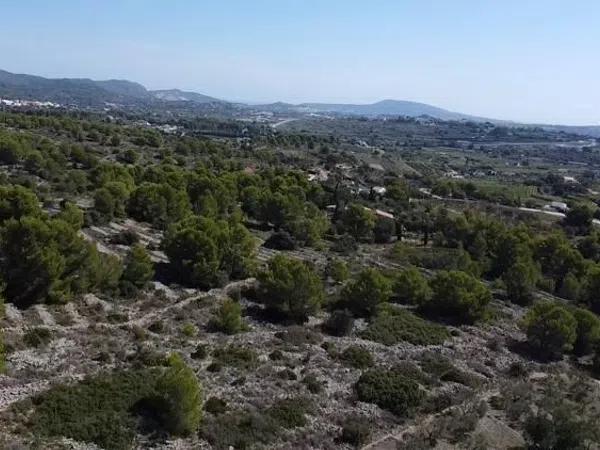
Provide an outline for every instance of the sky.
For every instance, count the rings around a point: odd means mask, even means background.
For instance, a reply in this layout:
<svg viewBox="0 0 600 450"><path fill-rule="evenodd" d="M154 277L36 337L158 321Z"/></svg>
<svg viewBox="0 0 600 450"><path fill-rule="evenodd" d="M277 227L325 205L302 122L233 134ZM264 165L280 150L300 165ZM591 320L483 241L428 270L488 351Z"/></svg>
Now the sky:
<svg viewBox="0 0 600 450"><path fill-rule="evenodd" d="M323 102L368 103L385 99L417 101L472 115L525 122L600 125L600 0L210 0L0 0L0 69L51 77L119 78L140 82L150 89L181 88L229 100L255 102Z"/></svg>

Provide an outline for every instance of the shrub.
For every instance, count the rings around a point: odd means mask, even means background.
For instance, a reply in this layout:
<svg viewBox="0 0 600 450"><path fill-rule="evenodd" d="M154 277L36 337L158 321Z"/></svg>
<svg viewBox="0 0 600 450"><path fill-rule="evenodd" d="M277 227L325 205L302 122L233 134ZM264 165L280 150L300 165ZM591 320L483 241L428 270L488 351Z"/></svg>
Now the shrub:
<svg viewBox="0 0 600 450"><path fill-rule="evenodd" d="M506 288L507 297L513 302L520 305L528 305L534 300L534 292L536 284L539 279L539 272L532 262L518 262L514 264L504 273L502 278Z"/></svg>
<svg viewBox="0 0 600 450"><path fill-rule="evenodd" d="M137 404L152 395L156 380L160 372L154 369L128 371L88 378L74 385L61 385L53 387L34 398L35 408L31 417L30 430L38 436L62 436L82 442L93 443L103 448L117 450L130 448L135 434L136 418L133 412Z"/></svg>
<svg viewBox="0 0 600 450"><path fill-rule="evenodd" d="M531 348L543 359L547 359L559 357L564 353L572 349L577 336L577 323L573 315L562 306L558 304L550 302L541 302L534 305L525 316L523 322L523 326L527 334L528 342Z"/></svg>
<svg viewBox="0 0 600 450"><path fill-rule="evenodd" d="M119 245L125 245L130 246L138 243L140 239L137 233L132 230L127 229L121 231L115 235L111 239L111 243Z"/></svg>
<svg viewBox="0 0 600 450"><path fill-rule="evenodd" d="M293 326L282 332L278 332L274 335L280 339L287 343L291 344L295 346L314 345L318 344L322 341L322 337L320 334L301 326Z"/></svg>
<svg viewBox="0 0 600 450"><path fill-rule="evenodd" d="M182 328L182 332L185 336L190 337L196 336L198 332L198 329L194 324L190 323L186 323Z"/></svg>
<svg viewBox="0 0 600 450"><path fill-rule="evenodd" d="M488 303L491 301L491 294L488 288L473 276L461 271L441 271L435 276L431 282L433 294L430 300L423 305L423 310L430 314L449 318L462 323L472 323L484 317Z"/></svg>
<svg viewBox="0 0 600 450"><path fill-rule="evenodd" d="M313 374L307 374L302 380L302 382L310 393L317 394L321 393L323 390L323 383Z"/></svg>
<svg viewBox="0 0 600 450"><path fill-rule="evenodd" d="M225 347L221 347L214 350L212 355L214 360L213 363L225 366L248 370L254 368L258 365L258 354L252 349L244 347L232 345Z"/></svg>
<svg viewBox="0 0 600 450"><path fill-rule="evenodd" d="M333 259L328 262L326 269L326 275L336 282L342 282L346 281L349 277L350 273L347 264L343 261L339 259Z"/></svg>
<svg viewBox="0 0 600 450"><path fill-rule="evenodd" d="M279 378L283 380L287 380L291 381L293 380L297 380L297 376L293 370L286 368L281 370L277 373L278 378Z"/></svg>
<svg viewBox="0 0 600 450"><path fill-rule="evenodd" d="M530 414L526 419L524 428L527 441L531 444L530 448L551 449L580 449L589 448L585 444L590 437L592 431L587 425L579 416L576 410L565 405L561 405L554 408L549 412L545 411L539 411L535 414Z"/></svg>
<svg viewBox="0 0 600 450"><path fill-rule="evenodd" d="M269 261L268 269L260 273L258 277L260 284L260 291L259 295L267 306L288 319L298 322L303 322L307 320L309 315L315 313L320 307L324 294L322 282L311 266L304 262L278 255Z"/></svg>
<svg viewBox="0 0 600 450"><path fill-rule="evenodd" d="M190 354L191 358L197 360L201 360L205 359L208 355L208 346L204 344L202 344L197 346L195 351Z"/></svg>
<svg viewBox="0 0 600 450"><path fill-rule="evenodd" d="M594 349L600 342L600 318L590 311L582 308L573 308L571 312L577 323L576 337L573 348L574 354L581 356L592 353Z"/></svg>
<svg viewBox="0 0 600 450"><path fill-rule="evenodd" d="M193 370L186 365L178 354L169 356L169 366L163 374L157 380L153 402L165 427L170 433L183 436L188 435L196 431L202 417L202 390Z"/></svg>
<svg viewBox="0 0 600 450"><path fill-rule="evenodd" d="M231 335L241 332L244 328L244 324L241 313L243 312L240 304L230 299L226 299L219 308L211 321L210 326L215 329L224 333Z"/></svg>
<svg viewBox="0 0 600 450"><path fill-rule="evenodd" d="M120 280L126 284L131 284L138 289L142 289L151 280L154 275L154 265L149 255L144 247L139 244L135 244L131 249L125 260L125 264L123 272Z"/></svg>
<svg viewBox="0 0 600 450"><path fill-rule="evenodd" d="M263 246L267 248L272 249L288 251L294 250L296 247L296 243L293 237L286 231L279 231L274 233L264 242Z"/></svg>
<svg viewBox="0 0 600 450"><path fill-rule="evenodd" d="M302 397L298 397L296 398L289 398L276 401L272 406L267 409L267 413L275 422L279 426L283 428L288 429L304 426L306 423L306 414L312 410L312 403L308 400Z"/></svg>
<svg viewBox="0 0 600 450"><path fill-rule="evenodd" d="M369 351L361 347L357 346L349 346L341 353L340 358L344 363L352 367L359 369L365 369L374 366L374 361L373 357Z"/></svg>
<svg viewBox="0 0 600 450"><path fill-rule="evenodd" d="M399 416L403 416L411 414L414 409L419 406L424 398L424 394L417 382L407 378L397 371L392 370L372 369L362 374L356 384L356 391L360 401L376 404L383 409L386 409Z"/></svg>
<svg viewBox="0 0 600 450"><path fill-rule="evenodd" d="M480 384L479 379L468 373L459 369L447 358L441 355L434 353L428 353L424 355L421 364L423 371L433 377L433 378L443 382L455 382L470 387L476 387Z"/></svg>
<svg viewBox="0 0 600 450"><path fill-rule="evenodd" d="M208 412L214 415L218 415L223 414L228 411L227 402L221 398L215 397L211 397L204 403L204 409Z"/></svg>
<svg viewBox="0 0 600 450"><path fill-rule="evenodd" d="M354 324L354 320L350 312L346 310L337 310L332 312L332 313L324 324L324 328L326 332L333 336L345 336L350 334L353 328Z"/></svg>
<svg viewBox="0 0 600 450"><path fill-rule="evenodd" d="M393 293L396 300L402 303L417 305L423 305L431 296L431 290L427 280L416 267L411 267L400 272L395 276L393 284Z"/></svg>
<svg viewBox="0 0 600 450"><path fill-rule="evenodd" d="M361 334L362 338L390 346L402 342L408 342L414 345L440 345L450 336L445 327L424 320L408 311L390 307L382 311L372 320L368 326Z"/></svg>
<svg viewBox="0 0 600 450"><path fill-rule="evenodd" d="M361 447L368 443L372 434L370 421L365 418L358 416L354 416L345 420L342 425L342 430L340 440L345 443L352 445L356 447Z"/></svg>
<svg viewBox="0 0 600 450"><path fill-rule="evenodd" d="M373 230L373 235L375 243L388 243L396 233L396 225L394 219L382 218L378 218L375 223Z"/></svg>
<svg viewBox="0 0 600 450"><path fill-rule="evenodd" d="M275 440L279 431L279 426L269 415L251 411L238 411L220 415L214 418L208 418L201 428L201 436L207 440L214 448L226 450L233 448L242 450L268 444Z"/></svg>
<svg viewBox="0 0 600 450"><path fill-rule="evenodd" d="M23 340L26 345L30 347L38 347L47 345L51 339L51 333L48 328L40 327L35 327L27 330L24 335Z"/></svg>
<svg viewBox="0 0 600 450"><path fill-rule="evenodd" d="M374 315L378 306L383 303L388 301L391 294L391 282L377 270L369 268L361 272L356 279L347 284L342 291L340 303L349 310L356 316L370 316Z"/></svg>

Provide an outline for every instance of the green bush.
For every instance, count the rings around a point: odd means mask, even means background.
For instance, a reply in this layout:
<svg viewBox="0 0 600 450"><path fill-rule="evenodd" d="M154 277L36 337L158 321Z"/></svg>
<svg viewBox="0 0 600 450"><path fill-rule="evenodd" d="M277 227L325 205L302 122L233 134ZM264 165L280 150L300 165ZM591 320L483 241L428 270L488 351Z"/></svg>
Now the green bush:
<svg viewBox="0 0 600 450"><path fill-rule="evenodd" d="M571 312L577 323L576 337L573 348L573 352L577 355L582 356L592 353L596 346L600 344L600 318L590 311L582 308L573 308Z"/></svg>
<svg viewBox="0 0 600 450"><path fill-rule="evenodd" d="M385 276L375 269L367 268L360 273L356 279L349 282L343 289L341 293L340 304L357 316L364 317L368 317L374 315L378 307L383 303L388 301L391 295L391 283Z"/></svg>
<svg viewBox="0 0 600 450"><path fill-rule="evenodd" d="M313 314L319 310L324 294L322 281L311 266L304 262L278 255L269 261L268 269L259 274L260 287L259 296L266 306L286 318L300 323L306 321L309 315Z"/></svg>
<svg viewBox="0 0 600 450"><path fill-rule="evenodd" d="M525 421L525 436L531 448L540 449L573 449L573 450L589 448L589 440L595 434L595 430L582 420L575 408L569 407L566 404L555 407L550 411L539 411L535 414L530 414Z"/></svg>
<svg viewBox="0 0 600 450"><path fill-rule="evenodd" d="M401 373L394 370L372 369L362 374L356 384L356 390L359 400L364 402L373 403L384 409L388 410L399 416L403 416L410 415L416 407L420 405L424 398L424 393L417 382L406 377Z"/></svg>
<svg viewBox="0 0 600 450"><path fill-rule="evenodd" d="M368 326L361 334L362 338L390 346L402 342L408 342L414 345L440 345L450 336L445 327L427 321L405 310L390 307L383 310L373 319Z"/></svg>
<svg viewBox="0 0 600 450"><path fill-rule="evenodd" d="M201 436L205 439L215 448L221 450L228 450L232 448L243 450L254 448L257 446L264 446L274 441L280 431L280 427L269 415L251 411L236 411L230 413L222 414L215 417L208 417L203 424L201 430Z"/></svg>
<svg viewBox="0 0 600 450"><path fill-rule="evenodd" d="M342 282L346 281L349 277L350 273L348 266L345 262L339 259L333 259L328 262L326 269L326 275L336 282Z"/></svg>
<svg viewBox="0 0 600 450"><path fill-rule="evenodd" d="M190 323L186 323L182 328L182 333L187 337L193 337L197 335L198 331L198 329L194 324Z"/></svg>
<svg viewBox="0 0 600 450"><path fill-rule="evenodd" d="M431 290L427 280L416 267L411 267L402 271L401 271L394 277L393 284L393 294L396 301L407 304L420 305L426 303L431 296Z"/></svg>
<svg viewBox="0 0 600 450"><path fill-rule="evenodd" d="M300 347L308 345L315 345L321 342L323 338L322 335L302 326L291 326L284 331L278 332L274 336L289 344Z"/></svg>
<svg viewBox="0 0 600 450"><path fill-rule="evenodd" d="M541 302L536 304L528 311L523 320L523 326L526 331L529 345L538 355L541 359L548 359L560 357L565 352L571 351L577 337L577 321L569 311L564 307L556 303L548 302Z"/></svg>
<svg viewBox="0 0 600 450"><path fill-rule="evenodd" d="M534 291L539 278L539 269L534 265L532 261L527 262L523 262L514 263L502 276L506 289L506 294L510 301L520 305L528 305L534 300Z"/></svg>
<svg viewBox="0 0 600 450"><path fill-rule="evenodd" d="M131 249L125 260L124 269L121 278L121 286L127 286L131 285L138 289L143 289L152 278L154 275L154 265L149 255L144 247L139 244L135 244ZM129 294L136 291L132 289L128 289Z"/></svg>
<svg viewBox="0 0 600 450"><path fill-rule="evenodd" d="M279 426L283 428L288 429L304 426L306 423L306 416L312 409L312 403L308 400L302 397L296 397L276 401L272 406L268 408L266 412L275 422Z"/></svg>
<svg viewBox="0 0 600 450"><path fill-rule="evenodd" d="M204 409L208 412L214 415L218 415L223 414L228 411L227 402L221 398L215 397L211 397L207 399L204 405Z"/></svg>
<svg viewBox="0 0 600 450"><path fill-rule="evenodd" d="M473 276L461 271L441 271L432 279L431 284L433 294L430 300L425 303L422 307L423 311L431 315L445 317L463 323L472 323L484 317L486 312L488 303L491 301L491 293L486 286Z"/></svg>
<svg viewBox="0 0 600 450"><path fill-rule="evenodd" d="M369 420L363 417L358 416L354 416L346 419L342 424L342 432L340 438L342 442L349 444L355 447L361 447L367 444L371 438L372 432L372 426Z"/></svg>
<svg viewBox="0 0 600 450"><path fill-rule="evenodd" d="M212 355L213 357L213 362L222 366L225 366L248 370L255 368L258 364L258 355L254 350L250 348L232 345L225 347L221 347L214 350Z"/></svg>
<svg viewBox="0 0 600 450"><path fill-rule="evenodd" d="M168 362L169 366L166 370L157 380L153 402L164 426L171 434L183 436L188 435L196 431L202 417L202 390L193 370L186 365L179 355L174 354L169 357Z"/></svg>
<svg viewBox="0 0 600 450"><path fill-rule="evenodd" d="M307 374L302 380L302 382L310 393L317 394L321 393L323 390L323 383L313 374Z"/></svg>
<svg viewBox="0 0 600 450"><path fill-rule="evenodd" d="M44 327L35 327L27 330L24 335L23 340L26 345L30 347L38 347L46 345L49 343L52 337L51 333L49 329Z"/></svg>
<svg viewBox="0 0 600 450"><path fill-rule="evenodd" d="M29 423L30 431L39 436L62 436L82 442L93 443L103 448L113 450L130 449L135 435L137 419L133 412L138 404L153 395L155 384L160 372L156 370L144 369L146 370L119 372L87 379L74 385L58 385L33 398L35 408Z"/></svg>
<svg viewBox="0 0 600 450"><path fill-rule="evenodd" d="M434 353L426 353L423 357L421 364L422 370L431 377L442 382L455 382L470 387L478 387L480 384L480 380L476 377L458 368L447 358L441 355Z"/></svg>
<svg viewBox="0 0 600 450"><path fill-rule="evenodd" d="M339 336L337 337L345 336L350 334L353 328L354 324L354 319L349 311L345 310L334 310L324 324L323 329L328 333L333 336Z"/></svg>
<svg viewBox="0 0 600 450"><path fill-rule="evenodd" d="M222 332L226 334L231 335L241 332L245 327L245 326L242 316L242 309L240 304L230 299L226 299L219 308L210 323L211 328Z"/></svg>
<svg viewBox="0 0 600 450"><path fill-rule="evenodd" d="M340 355L340 359L346 364L352 367L359 369L365 369L374 366L374 361L373 357L369 351L361 347L357 346L348 346Z"/></svg>

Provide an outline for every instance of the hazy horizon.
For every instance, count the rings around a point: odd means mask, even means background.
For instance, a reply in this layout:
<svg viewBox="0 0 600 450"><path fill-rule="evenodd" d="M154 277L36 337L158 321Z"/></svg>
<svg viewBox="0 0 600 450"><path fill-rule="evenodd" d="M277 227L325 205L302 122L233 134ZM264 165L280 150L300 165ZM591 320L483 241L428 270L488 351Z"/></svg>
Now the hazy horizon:
<svg viewBox="0 0 600 450"><path fill-rule="evenodd" d="M470 115L521 122L575 125L600 125L600 59L596 56L600 38L600 3L589 0L566 3L558 1L501 2L459 0L454 2L382 1L368 7L357 1L285 1L261 0L251 3L234 0L205 5L183 0L169 4L136 0L92 2L83 3L70 0L17 2L9 0L3 4L3 26L0 30L1 69L55 78L125 79L141 83L149 89L182 89L228 100L261 103L275 102L302 103L308 102L365 104L390 99L419 102Z"/></svg>

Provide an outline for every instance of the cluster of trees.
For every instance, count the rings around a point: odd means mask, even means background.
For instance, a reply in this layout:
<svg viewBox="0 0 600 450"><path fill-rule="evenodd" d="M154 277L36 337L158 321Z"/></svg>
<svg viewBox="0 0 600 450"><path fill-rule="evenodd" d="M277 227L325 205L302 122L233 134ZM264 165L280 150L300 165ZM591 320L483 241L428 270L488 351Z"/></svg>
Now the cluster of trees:
<svg viewBox="0 0 600 450"><path fill-rule="evenodd" d="M83 239L79 232L83 224L83 212L71 203L65 203L59 213L51 217L41 209L36 195L28 189L18 186L0 186L0 273L4 281L3 292L6 300L20 307L25 307L38 302L63 303L70 300L75 294L99 290L115 292L123 285L141 289L153 276L153 265L144 249L138 246L133 248L125 263L125 267L116 257L99 253L95 245Z"/></svg>
<svg viewBox="0 0 600 450"><path fill-rule="evenodd" d="M334 306L339 311L346 311L355 317L373 318L380 312L385 304L392 300L397 299L418 305L420 310L428 315L464 323L472 323L484 317L486 313L486 308L491 299L491 294L484 284L471 275L458 271L440 271L430 282L414 267L389 276L374 268L366 268L344 285ZM259 274L258 278L260 283L259 297L268 307L287 319L299 322L307 321L309 315L316 313L323 303L324 293L323 281L313 267L308 263L278 255L270 261L267 269ZM340 317L341 322L347 321Z"/></svg>

